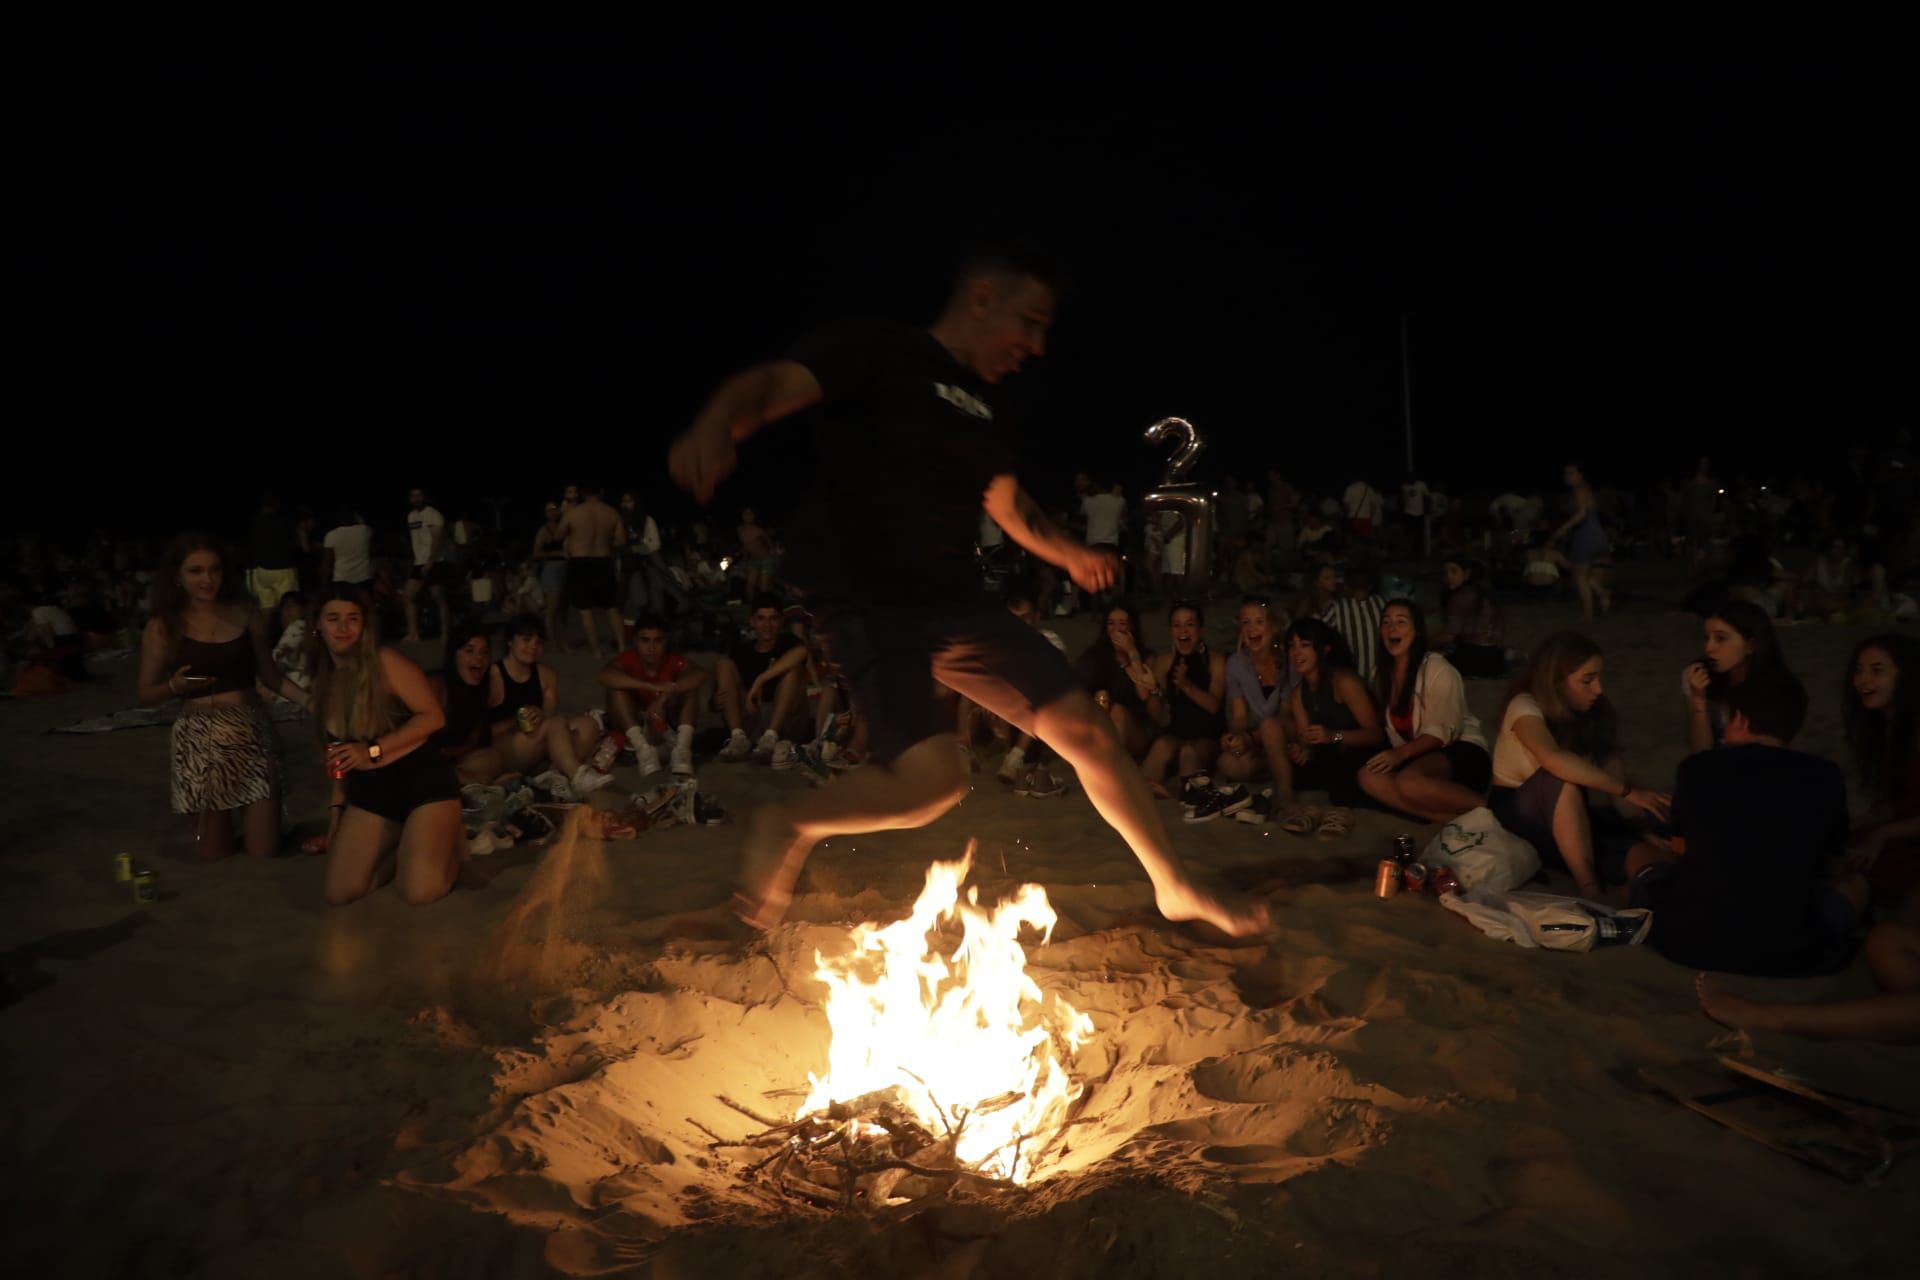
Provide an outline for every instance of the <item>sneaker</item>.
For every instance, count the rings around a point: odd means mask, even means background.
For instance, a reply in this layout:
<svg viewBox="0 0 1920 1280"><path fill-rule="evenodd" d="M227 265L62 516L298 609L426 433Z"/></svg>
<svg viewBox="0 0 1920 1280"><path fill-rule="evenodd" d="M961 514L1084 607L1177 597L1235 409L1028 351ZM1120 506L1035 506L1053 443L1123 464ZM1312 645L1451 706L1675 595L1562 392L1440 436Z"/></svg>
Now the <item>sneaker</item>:
<svg viewBox="0 0 1920 1280"><path fill-rule="evenodd" d="M1191 824L1198 824L1212 821L1220 817L1225 812L1226 798L1222 793L1210 791L1202 802L1198 804L1184 816L1184 822Z"/></svg>
<svg viewBox="0 0 1920 1280"><path fill-rule="evenodd" d="M1016 747L1008 750L997 772L997 777L1000 783L1017 786L1025 781L1026 765L1024 752L1021 748ZM1016 794L1025 794L1017 790Z"/></svg>
<svg viewBox="0 0 1920 1280"><path fill-rule="evenodd" d="M694 773L694 769L690 747L684 744L676 744L670 754L670 769L677 776L687 777Z"/></svg>
<svg viewBox="0 0 1920 1280"><path fill-rule="evenodd" d="M734 730L727 743L718 754L718 760L730 763L744 761L753 754L753 747L743 730Z"/></svg>
<svg viewBox="0 0 1920 1280"><path fill-rule="evenodd" d="M659 772L662 767L656 748L650 743L644 741L636 749L636 766L641 776L647 776Z"/></svg>
<svg viewBox="0 0 1920 1280"><path fill-rule="evenodd" d="M1035 766L1030 772L1024 792L1015 792L1034 798L1051 798L1065 794L1067 788L1064 780L1053 773L1050 767L1045 764Z"/></svg>
<svg viewBox="0 0 1920 1280"><path fill-rule="evenodd" d="M1216 790L1216 795L1222 802L1220 813L1224 816L1236 816L1252 804L1254 797L1244 784L1235 783Z"/></svg>
<svg viewBox="0 0 1920 1280"><path fill-rule="evenodd" d="M489 856L502 848L509 847L509 843L496 834L491 826L483 827L469 838L469 856L476 857Z"/></svg>
<svg viewBox="0 0 1920 1280"><path fill-rule="evenodd" d="M833 772L828 766L818 746L814 744L808 744L797 751L793 767L810 783L823 786L833 778Z"/></svg>
<svg viewBox="0 0 1920 1280"><path fill-rule="evenodd" d="M1182 807L1190 811L1195 810L1210 801L1214 793L1209 774L1193 774L1185 780L1180 796Z"/></svg>
<svg viewBox="0 0 1920 1280"><path fill-rule="evenodd" d="M1232 815L1237 821L1251 825L1265 825L1270 821L1273 811L1273 794L1270 786L1252 797L1249 804Z"/></svg>
<svg viewBox="0 0 1920 1280"><path fill-rule="evenodd" d="M1634 946L1642 944L1650 932L1652 913L1646 909L1628 908L1610 915L1596 915L1595 947Z"/></svg>
<svg viewBox="0 0 1920 1280"><path fill-rule="evenodd" d="M556 801L567 803L574 801L575 796L568 779L556 771L548 771L529 780L534 787L544 791Z"/></svg>
<svg viewBox="0 0 1920 1280"><path fill-rule="evenodd" d="M716 826L728 822L731 816L719 803L702 793L696 793L692 803L690 825Z"/></svg>
<svg viewBox="0 0 1920 1280"><path fill-rule="evenodd" d="M831 758L825 760L829 768L837 772L860 768L864 763L864 757L858 752L849 748L839 749Z"/></svg>
<svg viewBox="0 0 1920 1280"><path fill-rule="evenodd" d="M771 764L779 745L778 737L771 731L767 731L752 749L751 757L754 762L760 764Z"/></svg>
<svg viewBox="0 0 1920 1280"><path fill-rule="evenodd" d="M769 762L772 768L778 771L787 771L795 767L798 754L794 744L787 740L778 740L775 745L769 758Z"/></svg>
<svg viewBox="0 0 1920 1280"><path fill-rule="evenodd" d="M606 714L604 708L595 708L589 710L586 714L593 719L599 731L604 734L609 732L606 720Z"/></svg>
<svg viewBox="0 0 1920 1280"><path fill-rule="evenodd" d="M841 749L839 744L830 737L823 737L811 745L814 753L823 765L831 767L833 761L840 753Z"/></svg>
<svg viewBox="0 0 1920 1280"><path fill-rule="evenodd" d="M614 780L611 775L597 769L589 764L584 764L571 776L570 784L576 796L584 796L611 784Z"/></svg>
<svg viewBox="0 0 1920 1280"><path fill-rule="evenodd" d="M608 773L612 767L626 741L622 735L615 733L604 736L594 753L586 763L599 773Z"/></svg>

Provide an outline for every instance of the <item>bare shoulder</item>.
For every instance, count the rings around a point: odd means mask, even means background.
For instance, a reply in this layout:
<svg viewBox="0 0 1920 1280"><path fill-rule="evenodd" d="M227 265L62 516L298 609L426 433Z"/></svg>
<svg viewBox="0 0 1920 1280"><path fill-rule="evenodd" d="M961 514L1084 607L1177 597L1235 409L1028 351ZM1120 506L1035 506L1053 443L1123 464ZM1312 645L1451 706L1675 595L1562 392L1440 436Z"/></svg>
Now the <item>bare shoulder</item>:
<svg viewBox="0 0 1920 1280"><path fill-rule="evenodd" d="M379 650L383 673L391 686L397 686L402 682L418 682L424 684L426 677L421 667L396 647L384 646Z"/></svg>

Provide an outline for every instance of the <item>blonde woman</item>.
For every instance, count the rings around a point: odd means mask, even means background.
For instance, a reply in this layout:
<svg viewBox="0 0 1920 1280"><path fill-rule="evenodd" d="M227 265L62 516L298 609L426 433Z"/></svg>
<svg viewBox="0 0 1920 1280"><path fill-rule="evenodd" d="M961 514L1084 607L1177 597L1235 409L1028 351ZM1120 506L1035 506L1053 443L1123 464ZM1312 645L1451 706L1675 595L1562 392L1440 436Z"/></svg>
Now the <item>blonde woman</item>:
<svg viewBox="0 0 1920 1280"><path fill-rule="evenodd" d="M281 832L278 744L259 695L263 687L295 702L306 702L305 692L278 674L263 614L226 573L220 543L203 534L188 533L174 541L154 582L152 614L142 641L137 697L146 706L181 699L181 709L170 736L172 810L193 819L195 842L203 859L219 859L234 851L236 818L247 853L262 858L278 852Z"/></svg>
<svg viewBox="0 0 1920 1280"><path fill-rule="evenodd" d="M391 877L404 900L417 905L436 901L451 889L463 855L459 784L453 765L428 742L445 725L445 715L423 671L396 649L379 645L363 592L337 584L318 608L312 708L325 743L329 771L334 777L327 856L326 899L335 906L358 899Z"/></svg>

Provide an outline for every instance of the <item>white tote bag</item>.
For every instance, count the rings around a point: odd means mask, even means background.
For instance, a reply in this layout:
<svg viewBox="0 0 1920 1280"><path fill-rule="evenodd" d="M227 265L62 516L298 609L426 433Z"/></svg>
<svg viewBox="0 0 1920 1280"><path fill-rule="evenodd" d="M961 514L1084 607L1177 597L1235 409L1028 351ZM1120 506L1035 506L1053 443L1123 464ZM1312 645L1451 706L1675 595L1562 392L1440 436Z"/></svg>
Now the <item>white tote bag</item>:
<svg viewBox="0 0 1920 1280"><path fill-rule="evenodd" d="M1438 867L1450 867L1463 891L1485 890L1494 893L1507 893L1532 879L1540 871L1540 856L1530 843L1503 827L1488 808L1481 806L1466 813L1444 827L1425 850L1425 859L1430 871Z"/></svg>

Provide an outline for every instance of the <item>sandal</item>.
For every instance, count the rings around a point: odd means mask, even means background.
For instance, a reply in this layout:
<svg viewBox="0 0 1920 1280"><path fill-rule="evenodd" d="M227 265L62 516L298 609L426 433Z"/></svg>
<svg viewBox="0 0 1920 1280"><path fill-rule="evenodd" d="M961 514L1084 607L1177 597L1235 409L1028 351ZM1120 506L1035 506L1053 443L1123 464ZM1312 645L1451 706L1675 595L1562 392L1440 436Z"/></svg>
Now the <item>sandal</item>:
<svg viewBox="0 0 1920 1280"><path fill-rule="evenodd" d="M1319 825L1322 815L1321 811L1316 807L1308 805L1299 805L1287 811L1280 824L1282 830L1290 834L1305 836Z"/></svg>
<svg viewBox="0 0 1920 1280"><path fill-rule="evenodd" d="M1317 830L1316 837L1319 841L1328 842L1345 838L1351 834L1353 827L1353 815L1351 810L1343 807L1332 807L1324 814Z"/></svg>

